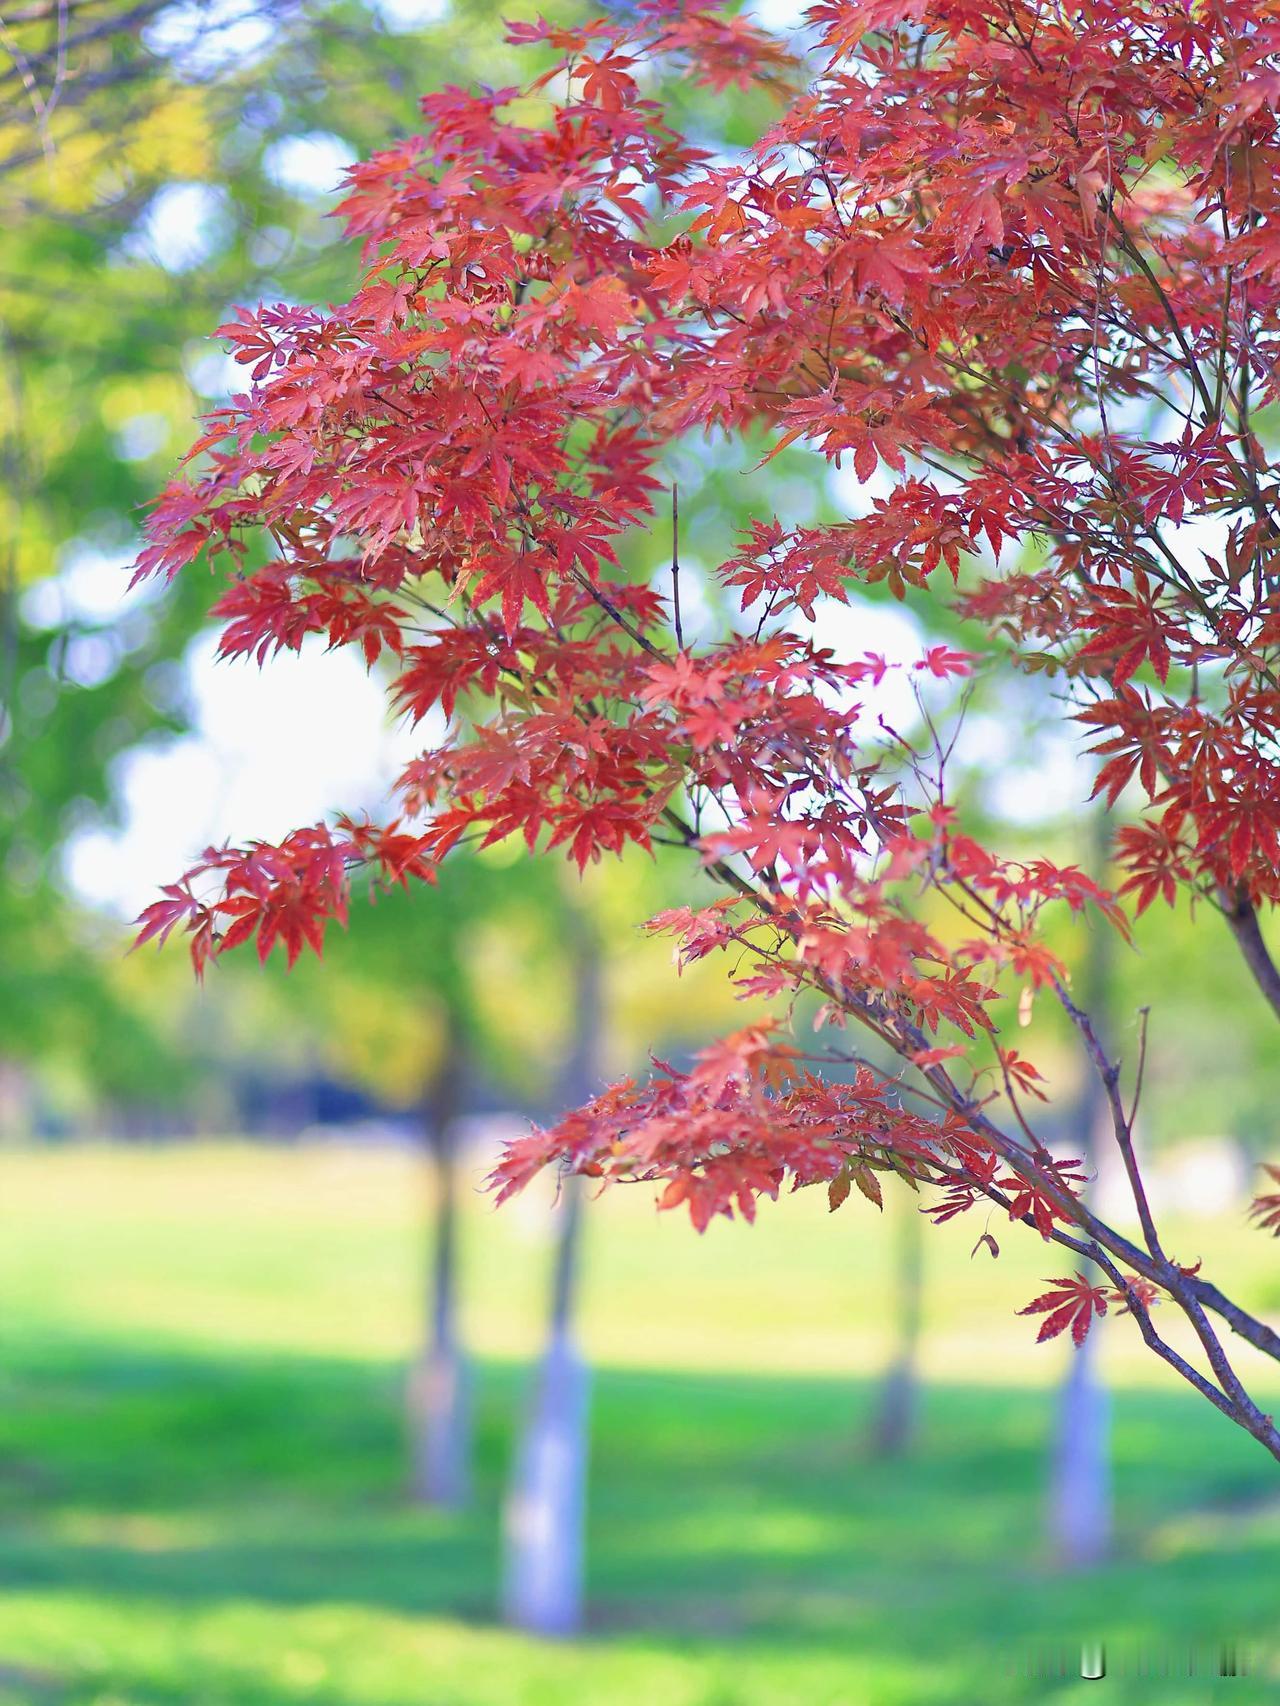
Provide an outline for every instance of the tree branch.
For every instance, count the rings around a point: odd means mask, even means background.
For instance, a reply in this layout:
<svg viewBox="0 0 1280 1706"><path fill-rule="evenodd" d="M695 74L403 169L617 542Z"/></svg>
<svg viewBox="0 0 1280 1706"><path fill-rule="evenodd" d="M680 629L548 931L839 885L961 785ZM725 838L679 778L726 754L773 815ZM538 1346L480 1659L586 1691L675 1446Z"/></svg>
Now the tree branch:
<svg viewBox="0 0 1280 1706"><path fill-rule="evenodd" d="M1217 893L1218 902L1249 969L1276 1016L1280 1019L1280 971L1273 960L1261 932L1257 912L1245 889L1241 886L1233 892L1221 887Z"/></svg>

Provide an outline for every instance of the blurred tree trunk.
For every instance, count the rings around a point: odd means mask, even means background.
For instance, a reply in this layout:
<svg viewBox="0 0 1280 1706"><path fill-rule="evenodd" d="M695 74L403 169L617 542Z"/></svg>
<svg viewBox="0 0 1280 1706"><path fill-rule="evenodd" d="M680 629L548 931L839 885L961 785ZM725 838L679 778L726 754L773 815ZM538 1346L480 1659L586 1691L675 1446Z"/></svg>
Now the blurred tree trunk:
<svg viewBox="0 0 1280 1706"><path fill-rule="evenodd" d="M582 1621L588 1445L589 1372L573 1337L574 1302L579 1278L583 1180L572 1176L563 1181L552 1285L548 1345L539 1369L505 1507L503 1606L506 1622L546 1636L567 1636L580 1629ZM598 943L586 919L576 913L571 947L574 979L573 1034L561 1084L561 1100L569 1107L583 1102L595 1091L600 1071L602 1016L601 962Z"/></svg>
<svg viewBox="0 0 1280 1706"><path fill-rule="evenodd" d="M470 1496L472 1436L471 1371L460 1342L457 1319L457 1161L458 1123L465 1066L464 1052L456 1024L448 1018L441 1067L428 1097L425 1110L426 1140L432 1163L434 1194L434 1221L431 1249L430 1328L423 1356L410 1375L409 1394L413 1496L422 1503L448 1508L460 1508Z"/></svg>
<svg viewBox="0 0 1280 1706"><path fill-rule="evenodd" d="M1097 1366L1098 1325L1079 1348L1073 1347L1067 1375L1060 1393L1051 1466L1048 1535L1050 1550L1056 1561L1070 1568L1085 1568L1108 1555L1111 1537L1110 1432L1109 1397ZM1111 937L1109 929L1096 919L1091 925L1083 973L1083 1005L1104 1048L1110 1052ZM1105 1090L1088 1061L1074 1116L1076 1139L1071 1152L1080 1154L1086 1172L1093 1171L1099 1151L1098 1137L1107 1117ZM1089 866L1096 881L1106 882L1108 831L1105 817L1100 811L1092 818ZM1106 1283L1102 1274L1086 1263L1091 1281Z"/></svg>
<svg viewBox="0 0 1280 1706"><path fill-rule="evenodd" d="M1057 1431L1052 1469L1049 1537L1054 1559L1070 1568L1084 1568L1105 1558L1110 1548L1111 1516L1109 1433L1109 1396L1096 1366L1096 1328L1077 1351L1073 1348L1071 1364L1059 1398Z"/></svg>
<svg viewBox="0 0 1280 1706"><path fill-rule="evenodd" d="M903 1191L894 1194L903 1198L898 1209L894 1278L895 1342L887 1371L883 1378L872 1423L870 1443L873 1454L886 1457L904 1454L912 1445L919 1419L920 1387L918 1368L918 1346L921 1326L923 1287L923 1225L914 1196Z"/></svg>

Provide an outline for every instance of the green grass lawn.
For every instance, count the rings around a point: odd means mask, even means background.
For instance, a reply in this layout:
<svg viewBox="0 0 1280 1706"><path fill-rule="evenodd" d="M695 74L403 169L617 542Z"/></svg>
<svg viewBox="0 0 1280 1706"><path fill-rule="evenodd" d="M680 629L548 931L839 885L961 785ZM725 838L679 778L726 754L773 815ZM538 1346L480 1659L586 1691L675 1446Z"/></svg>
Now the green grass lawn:
<svg viewBox="0 0 1280 1706"><path fill-rule="evenodd" d="M588 1634L572 1645L526 1640L495 1623L499 1502L544 1300L548 1216L538 1199L495 1215L477 1198L467 1219L467 1334L481 1358L476 1508L458 1519L413 1509L404 1496L403 1375L421 1309L423 1179L413 1158L389 1152L208 1146L152 1152L82 1148L1 1155L0 1701L68 1706L632 1706L842 1706L1103 1699L1130 1702L1275 1699L1278 1677L1035 1680L1022 1673L1027 1658L1103 1638L1115 1661L1162 1652L1173 1668L1229 1638L1280 1648L1280 1477L1257 1446L1135 1353L1128 1322L1106 1323L1105 1360L1113 1386L1117 1544L1113 1563L1084 1577L1055 1571L1042 1544L1045 1453L1065 1351L1033 1347L1034 1326L1012 1314L1059 1258L1003 1229L1001 1262L967 1254L979 1226L930 1237L929 1389L918 1449L892 1466L868 1458L862 1440L886 1339L886 1229L870 1211L829 1219L808 1199L770 1210L757 1228L719 1228L702 1240L633 1191L591 1206L582 1334L594 1361ZM1207 1250L1252 1302L1275 1306L1273 1245L1229 1232ZM1208 1229L1187 1224L1177 1248L1197 1253Z"/></svg>

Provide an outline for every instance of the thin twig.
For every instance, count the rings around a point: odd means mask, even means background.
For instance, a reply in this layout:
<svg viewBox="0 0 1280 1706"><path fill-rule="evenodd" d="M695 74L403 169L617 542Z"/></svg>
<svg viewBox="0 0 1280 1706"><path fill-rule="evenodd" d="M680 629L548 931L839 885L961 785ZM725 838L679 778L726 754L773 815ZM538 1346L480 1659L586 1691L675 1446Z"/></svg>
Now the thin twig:
<svg viewBox="0 0 1280 1706"><path fill-rule="evenodd" d="M680 591L678 483L673 480L672 491L672 561L671 566L674 628L678 651L684 652Z"/></svg>

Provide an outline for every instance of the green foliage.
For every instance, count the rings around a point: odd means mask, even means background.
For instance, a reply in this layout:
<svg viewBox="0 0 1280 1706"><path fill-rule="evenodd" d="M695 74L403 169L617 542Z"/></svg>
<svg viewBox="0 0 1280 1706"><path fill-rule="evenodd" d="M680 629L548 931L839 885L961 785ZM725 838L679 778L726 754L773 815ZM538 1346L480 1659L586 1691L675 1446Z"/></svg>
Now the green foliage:
<svg viewBox="0 0 1280 1706"><path fill-rule="evenodd" d="M51 75L52 13L0 43L0 214L6 233L0 280L0 597L6 641L0 661L0 923L6 947L0 982L4 1056L37 1065L46 1081L72 1078L81 1094L169 1097L189 1088L198 1063L117 976L120 938L85 916L66 894L60 859L67 836L88 822L111 821L118 755L181 728L186 714L178 662L213 597L197 577L151 601L125 594L140 512L186 442L192 416L217 400L219 362L206 334L231 301L263 295L322 298L351 287L351 259L330 247L329 197L281 183L277 153L287 139L340 128L352 158L414 124L415 96L452 60L462 78L471 74L467 7L443 27L417 36L390 36L362 4L286 4L262 9L275 30L266 52L243 59L216 51L217 31L203 33L203 54L162 55L145 29L158 7L119 4L84 21L71 7L70 75L43 131L17 72L19 53ZM167 196L196 192L176 217L186 254L155 246L148 221Z"/></svg>

